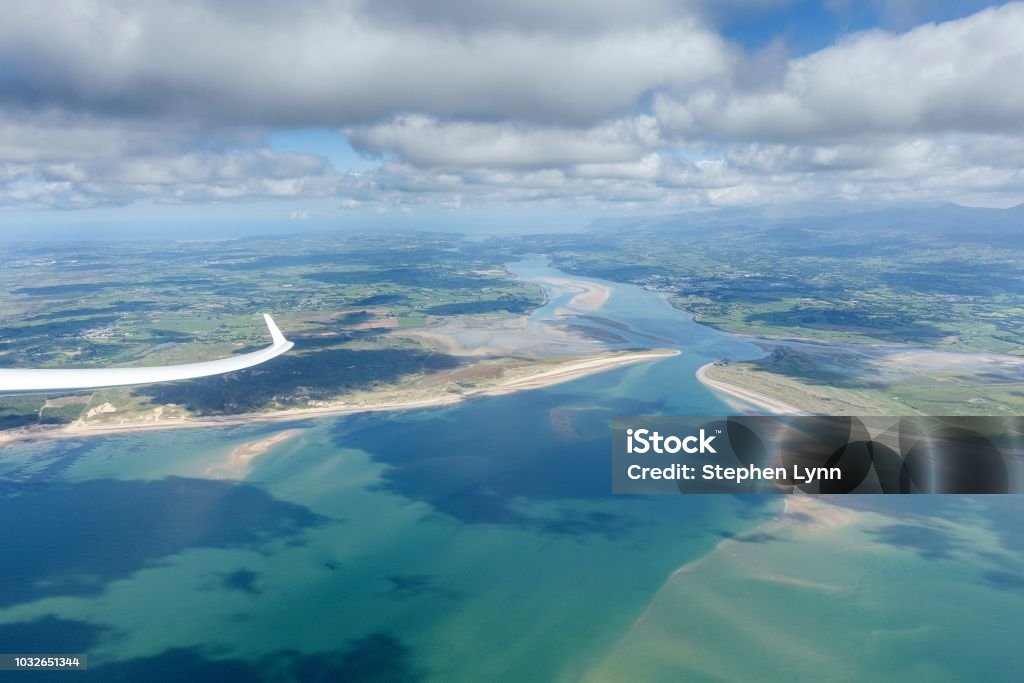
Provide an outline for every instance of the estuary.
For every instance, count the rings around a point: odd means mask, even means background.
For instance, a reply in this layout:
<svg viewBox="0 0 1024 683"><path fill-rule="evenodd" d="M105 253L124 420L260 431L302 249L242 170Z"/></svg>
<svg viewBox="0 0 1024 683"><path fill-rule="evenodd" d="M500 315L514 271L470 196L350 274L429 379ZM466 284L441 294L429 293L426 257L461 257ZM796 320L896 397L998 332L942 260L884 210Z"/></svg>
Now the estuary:
<svg viewBox="0 0 1024 683"><path fill-rule="evenodd" d="M935 680L952 680L971 660L956 633L920 611L937 602L920 599L931 590L1020 615L1020 537L1013 502L947 497L941 501L790 505L787 496L612 496L608 428L615 415L726 414L732 411L696 379L695 370L717 358L755 358L762 352L747 341L697 324L657 295L634 286L597 281L584 288L537 257L509 266L519 279L544 283L548 301L529 315L526 330L569 325L613 331L615 340L595 342L605 348L673 348L681 353L543 388L431 408L192 430L144 432L14 444L0 450L0 641L9 652L87 653L90 661L82 680L340 680L419 681L482 680L591 681L754 675L767 651L786 659L779 676L794 675L784 643L801 642L801 649L826 652L831 633L872 633L900 610L906 630L890 641L910 653L893 675L919 669L917 619L929 619L928 642L946 642L947 656ZM949 622L983 634L989 651L1002 652L1013 632L963 612ZM893 593L891 577L918 572L912 594ZM851 675L861 671L856 649L834 655ZM824 565L807 560L820 552L857 558ZM864 586L875 586L889 606L879 614ZM819 613L825 596L846 611ZM814 676L816 659L798 674ZM747 643L739 657L734 632Z"/></svg>

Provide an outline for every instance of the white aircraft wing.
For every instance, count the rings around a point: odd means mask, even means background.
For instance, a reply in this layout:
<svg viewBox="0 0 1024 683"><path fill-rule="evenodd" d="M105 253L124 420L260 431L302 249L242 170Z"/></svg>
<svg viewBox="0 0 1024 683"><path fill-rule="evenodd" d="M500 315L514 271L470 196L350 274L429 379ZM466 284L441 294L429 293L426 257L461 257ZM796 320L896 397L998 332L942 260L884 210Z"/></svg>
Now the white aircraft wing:
<svg viewBox="0 0 1024 683"><path fill-rule="evenodd" d="M287 340L269 315L264 315L273 343L264 349L246 354L211 361L167 366L94 369L0 369L0 394L38 394L174 381L227 373L258 365L278 356L291 349L294 343Z"/></svg>

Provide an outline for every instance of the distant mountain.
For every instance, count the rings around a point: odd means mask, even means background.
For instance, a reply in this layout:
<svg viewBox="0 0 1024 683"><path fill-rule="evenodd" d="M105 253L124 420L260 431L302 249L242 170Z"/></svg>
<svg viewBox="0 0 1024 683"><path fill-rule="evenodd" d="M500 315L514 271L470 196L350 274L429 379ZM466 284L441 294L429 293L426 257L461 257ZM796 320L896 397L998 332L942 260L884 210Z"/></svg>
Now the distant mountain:
<svg viewBox="0 0 1024 683"><path fill-rule="evenodd" d="M746 207L698 210L672 215L606 218L594 221L589 228L597 233L633 228L677 231L681 233L710 231L725 228L737 229L745 227L758 230L770 229L796 231L808 229L842 232L854 230L861 233L884 232L904 232L973 238L988 242L994 238L1009 237L1016 243L1024 238L1024 204L1004 209L967 207L953 203L867 208L835 204L824 207Z"/></svg>
<svg viewBox="0 0 1024 683"><path fill-rule="evenodd" d="M1024 204L1004 209L967 207L952 203L946 203L937 206L897 207L869 211L808 216L784 220L778 223L779 227L854 229L862 231L903 231L943 234L963 232L979 232L989 234L1024 234Z"/></svg>

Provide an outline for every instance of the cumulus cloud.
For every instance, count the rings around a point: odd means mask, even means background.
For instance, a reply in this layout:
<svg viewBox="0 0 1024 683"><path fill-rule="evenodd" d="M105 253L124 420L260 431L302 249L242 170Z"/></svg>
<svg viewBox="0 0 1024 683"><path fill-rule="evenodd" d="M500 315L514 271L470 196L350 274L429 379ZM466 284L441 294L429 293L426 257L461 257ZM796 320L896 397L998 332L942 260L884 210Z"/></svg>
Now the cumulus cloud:
<svg viewBox="0 0 1024 683"><path fill-rule="evenodd" d="M1024 132L1024 4L1015 4L989 9L958 21L925 25L899 35L878 29L851 36L826 49L788 62L778 86L744 92L719 83L681 96L660 93L654 106L659 122L667 129L681 134L735 140L819 140L860 139L879 133L968 132Z"/></svg>
<svg viewBox="0 0 1024 683"><path fill-rule="evenodd" d="M492 167L517 167L522 168L560 166L579 163L616 162L632 161L660 143L658 124L651 116L639 116L613 121L589 128L546 127L476 122L444 122L420 115L409 115L367 127L346 129L345 133L356 148L379 155L394 154L402 159L419 166Z"/></svg>
<svg viewBox="0 0 1024 683"><path fill-rule="evenodd" d="M126 121L49 111L35 113L0 111L0 206L19 208L86 208L127 204L143 198L161 202L193 202L319 196L332 196L345 180L324 158L306 154L278 152L252 145L262 137L253 131L239 128L215 133L196 126L172 122Z"/></svg>
<svg viewBox="0 0 1024 683"><path fill-rule="evenodd" d="M502 0L485 4L468 0L306 0L292 4L257 0L107 2L10 0L0 31L0 207L81 208L134 202L224 202L276 198L334 198L339 209L381 208L390 211L426 202L454 211L477 202L639 206L766 203L828 199L937 199L1004 205L1024 200L1020 160L1024 144L1024 3L1011 3L948 22L853 33L816 52L793 57L781 37L752 53L725 38L715 28L726 13L767 11L787 5L788 0ZM341 131L357 151L378 162L376 168L355 172L333 166L325 156L271 149L266 142L269 131L291 127L325 127ZM874 0L898 27L920 8L912 1ZM830 1L838 13L851 10L845 0Z"/></svg>
<svg viewBox="0 0 1024 683"><path fill-rule="evenodd" d="M39 3L28 0L13 0L5 5L5 20L0 26L0 60L15 66L0 73L0 95L9 103L54 105L99 112L148 114L279 125L338 125L370 121L404 112L590 123L629 110L646 91L671 85L679 87L727 75L732 55L724 40L689 14L679 14L665 22L651 22L643 12L629 13L621 2L617 20L598 21L594 31L533 31L501 20L469 32L458 32L432 22L381 22L360 3L322 0L283 4L230 2L204 4L174 0ZM553 1L543 15L554 16L558 8L582 22L601 13L602 2L574 9Z"/></svg>

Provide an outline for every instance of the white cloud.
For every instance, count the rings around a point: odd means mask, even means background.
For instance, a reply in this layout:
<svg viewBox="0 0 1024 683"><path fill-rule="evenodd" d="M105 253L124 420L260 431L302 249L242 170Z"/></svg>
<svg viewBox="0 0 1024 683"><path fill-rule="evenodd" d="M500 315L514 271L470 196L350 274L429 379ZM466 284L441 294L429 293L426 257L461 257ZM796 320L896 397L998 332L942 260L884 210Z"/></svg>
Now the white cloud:
<svg viewBox="0 0 1024 683"><path fill-rule="evenodd" d="M0 208L82 208L127 204L144 198L159 202L202 202L266 198L333 197L339 185L350 181L321 158L306 154L279 152L242 143L258 138L247 131L226 136L206 134L171 124L128 122L44 114L33 119L19 114L7 117L0 110Z"/></svg>
<svg viewBox="0 0 1024 683"><path fill-rule="evenodd" d="M268 198L336 198L338 208L401 211L423 202L454 210L476 203L526 203L663 207L847 199L941 199L1002 206L1024 200L1024 40L1024 4L1016 2L954 21L924 25L903 33L878 30L849 35L819 52L791 59L779 40L752 56L716 33L712 25L724 5L706 0L530 0L520 1L309 0L295 5L258 0L39 3L11 0L0 28L0 207L71 208L149 202L233 202ZM264 143L269 129L320 126L342 130L356 150L380 161L378 168L355 173L333 167L324 156L271 149ZM752 11L787 0L732 0L727 6Z"/></svg>
<svg viewBox="0 0 1024 683"><path fill-rule="evenodd" d="M778 85L744 92L722 82L680 95L660 93L654 110L663 127L682 135L726 140L833 141L845 139L870 142L868 136L880 133L907 133L986 132L1024 134L1024 4L1015 3L950 22L924 25L902 34L875 30L847 37L834 46L789 62Z"/></svg>
<svg viewBox="0 0 1024 683"><path fill-rule="evenodd" d="M584 163L619 162L631 161L659 145L660 137L657 122L651 116L640 116L613 121L589 128L543 127L514 124L471 122L443 122L421 115L407 115L374 126L346 128L345 133L356 148L375 154L391 154L418 166L487 167L508 168L539 168Z"/></svg>
<svg viewBox="0 0 1024 683"><path fill-rule="evenodd" d="M6 3L4 22L0 23L0 60L17 66L0 79L7 99L24 104L48 102L61 106L99 112L156 114L262 124L341 125L373 121L402 112L590 123L630 109L646 91L667 86L679 87L728 75L733 51L689 12L659 13L662 22L621 2L609 17L580 3L546 3L542 16L597 17L593 31L535 30L499 19L467 32L451 30L445 22L382 22L353 2L314 1L276 6L269 4L179 2L170 0L94 2L67 0L51 3L16 0ZM511 14L515 4L503 5Z"/></svg>

